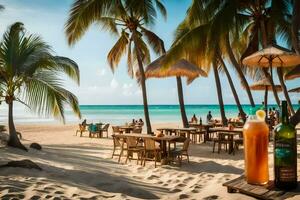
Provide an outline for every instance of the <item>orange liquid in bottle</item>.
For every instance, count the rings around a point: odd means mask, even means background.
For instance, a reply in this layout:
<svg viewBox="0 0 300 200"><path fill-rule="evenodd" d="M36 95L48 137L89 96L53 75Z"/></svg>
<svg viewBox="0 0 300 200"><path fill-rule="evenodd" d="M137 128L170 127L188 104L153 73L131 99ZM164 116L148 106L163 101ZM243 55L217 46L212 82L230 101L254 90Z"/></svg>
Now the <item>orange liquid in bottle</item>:
<svg viewBox="0 0 300 200"><path fill-rule="evenodd" d="M269 179L268 158L268 153L269 129L267 125L264 121L260 121L255 119L254 120L250 120L246 122L243 129L244 143L245 167L245 174L247 183L252 184L262 185L267 184Z"/></svg>

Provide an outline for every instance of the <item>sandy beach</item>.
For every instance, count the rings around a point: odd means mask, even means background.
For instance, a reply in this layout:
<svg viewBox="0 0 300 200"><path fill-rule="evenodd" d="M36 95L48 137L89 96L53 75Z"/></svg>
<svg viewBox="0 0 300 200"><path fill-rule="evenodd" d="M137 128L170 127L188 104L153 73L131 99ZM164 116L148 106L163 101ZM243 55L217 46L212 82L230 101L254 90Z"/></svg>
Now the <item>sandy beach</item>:
<svg viewBox="0 0 300 200"><path fill-rule="evenodd" d="M0 164L4 164L8 161L12 160L31 159L41 167L43 171L15 168L1 168L0 173L0 199L7 199L121 199L235 199L254 199L240 194L229 194L222 183L239 176L243 173L244 162L242 148L234 155L230 155L223 151L219 154L212 152L212 143L191 144L190 149L190 163L184 161L182 166L174 165L159 165L156 169L153 162L147 162L145 168L132 161L124 165L125 157L118 164L117 157L111 158L113 144L111 138L92 138L75 136L76 125L18 125L17 129L23 134L23 143L27 146L34 141L44 146L42 151L31 149L27 152L7 147L0 147ZM172 124L153 124L154 129L167 126L179 127L177 123ZM272 165L272 145L269 149L269 165ZM289 199L299 199L300 196L294 196ZM272 168L269 172L272 176Z"/></svg>

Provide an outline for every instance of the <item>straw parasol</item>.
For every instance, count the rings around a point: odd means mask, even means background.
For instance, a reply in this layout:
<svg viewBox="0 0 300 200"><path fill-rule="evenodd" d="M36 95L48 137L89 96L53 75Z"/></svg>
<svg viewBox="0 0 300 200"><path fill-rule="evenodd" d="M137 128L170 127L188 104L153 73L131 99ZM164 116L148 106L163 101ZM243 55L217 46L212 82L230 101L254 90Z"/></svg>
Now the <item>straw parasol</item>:
<svg viewBox="0 0 300 200"><path fill-rule="evenodd" d="M284 80L291 80L296 78L300 78L300 65L299 65L286 74L284 78L286 79Z"/></svg>
<svg viewBox="0 0 300 200"><path fill-rule="evenodd" d="M250 67L279 67L289 67L294 66L300 64L300 56L289 50L279 46L275 45L276 46L273 45L259 51L243 59L242 63Z"/></svg>
<svg viewBox="0 0 300 200"><path fill-rule="evenodd" d="M184 59L179 60L174 64L168 68L164 69L161 65L161 64L165 56L166 55L163 55L148 65L145 71L145 74L146 78L159 78L175 76L184 76L188 78L187 80L189 84L190 83L196 78L200 76L207 77L207 73L195 65Z"/></svg>
<svg viewBox="0 0 300 200"><path fill-rule="evenodd" d="M276 89L274 86L273 79L272 67L287 67L294 66L300 64L300 55L294 53L289 50L284 48L277 45L272 45L253 54L243 59L242 63L250 67L269 67L270 69L270 77L267 72L266 75L270 82L272 86L272 90L276 101L279 106L280 104L279 97L278 97ZM288 95L288 93L281 77L279 77L280 82L282 87L283 87L283 91L288 102L288 104L292 112L294 112L293 111L290 99ZM277 73L281 72L282 73L281 69L279 69Z"/></svg>
<svg viewBox="0 0 300 200"><path fill-rule="evenodd" d="M268 91L273 89L272 88L270 81L267 79L263 79L259 81L258 81L251 85L250 84L250 89L252 90L256 90L261 91L261 90L265 91L264 100L264 104L266 111L267 109L268 95ZM282 89L280 85L275 85L276 91L282 91Z"/></svg>
<svg viewBox="0 0 300 200"><path fill-rule="evenodd" d="M291 89L287 92L291 92L300 93L300 87L295 88Z"/></svg>

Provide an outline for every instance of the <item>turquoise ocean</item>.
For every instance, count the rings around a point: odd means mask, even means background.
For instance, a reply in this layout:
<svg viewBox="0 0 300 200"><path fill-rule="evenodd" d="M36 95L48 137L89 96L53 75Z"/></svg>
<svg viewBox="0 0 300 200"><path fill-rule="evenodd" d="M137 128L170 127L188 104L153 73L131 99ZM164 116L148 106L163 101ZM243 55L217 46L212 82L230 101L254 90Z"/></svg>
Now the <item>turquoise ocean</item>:
<svg viewBox="0 0 300 200"><path fill-rule="evenodd" d="M133 119L137 119L142 118L144 121L144 113L142 105L81 105L80 108L82 115L82 119L78 119L71 111L72 110L67 109L65 113L66 119L66 123L80 123L83 119L87 119L88 123L95 123L100 122L114 124L124 124L125 122L129 122ZM150 105L149 107L150 119L152 123L179 122L181 122L181 118L179 105ZM23 108L17 108L17 106L14 110L14 119L16 123L24 124L31 123L61 123L52 118L48 118L37 116L31 112ZM187 116L189 120L194 113L199 119L201 117L205 123L207 112L211 111L214 118L220 118L219 105L185 105ZM238 115L238 108L234 105L225 105L226 118L235 117ZM7 123L7 109L2 108L0 111L0 123L3 124ZM249 114L250 106L251 105L243 105L244 111ZM273 105L269 105L269 107L275 107L277 110L277 106ZM293 107L296 109L300 106L299 105Z"/></svg>
<svg viewBox="0 0 300 200"><path fill-rule="evenodd" d="M81 105L80 108L84 119L94 122L100 121L103 122L109 122L115 124L121 124L132 120L142 118L144 121L144 114L142 105ZM151 122L157 123L172 122L181 122L181 117L179 105L150 105L149 108L150 118ZM210 110L211 111L213 118L220 118L220 114L219 105L186 105L185 107L188 119L190 119L194 113L198 118L202 118L204 122L207 114ZM225 105L226 118L235 117L238 115L238 110L236 105ZM243 108L246 113L250 112L251 105L243 105ZM270 105L271 108L275 107L277 110L277 106L273 105ZM296 108L299 106L295 106L295 110Z"/></svg>

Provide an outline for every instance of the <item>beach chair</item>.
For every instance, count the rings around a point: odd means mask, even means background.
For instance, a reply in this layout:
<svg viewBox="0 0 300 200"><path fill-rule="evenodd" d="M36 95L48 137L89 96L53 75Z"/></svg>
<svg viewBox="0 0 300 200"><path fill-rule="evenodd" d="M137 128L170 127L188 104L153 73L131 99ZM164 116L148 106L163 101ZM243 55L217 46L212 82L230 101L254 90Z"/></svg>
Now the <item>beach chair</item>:
<svg viewBox="0 0 300 200"><path fill-rule="evenodd" d="M137 139L133 137L126 137L126 143L127 149L126 147L127 153L127 155L125 163L126 164L129 158L130 161L133 160L133 154L136 153L137 153L137 163L138 165L138 161L141 160L141 156L143 152L143 148L142 146L138 146Z"/></svg>
<svg viewBox="0 0 300 200"><path fill-rule="evenodd" d="M82 137L82 135L84 132L88 132L87 127L87 125L85 125L79 124L79 129L77 130L76 131L75 135L77 136L78 133L80 133L80 137Z"/></svg>
<svg viewBox="0 0 300 200"><path fill-rule="evenodd" d="M103 137L103 133L106 132L106 136L108 139L108 129L110 124L105 124L106 125L102 126L104 127L99 130L99 136L100 138Z"/></svg>
<svg viewBox="0 0 300 200"><path fill-rule="evenodd" d="M143 166L145 166L146 160L151 160L155 162L155 169L156 167L156 163L158 160L159 157L161 160L161 149L155 145L155 141L153 139L149 138L145 138L144 141L144 149L142 155L143 156L142 161ZM150 155L153 155L153 158L150 157Z"/></svg>
<svg viewBox="0 0 300 200"><path fill-rule="evenodd" d="M115 156L119 156L118 162L120 162L120 159L122 155L121 156L122 151L122 147L124 143L120 141L121 140L114 135L112 135L113 141L113 145L114 145L113 149L112 158ZM118 154L115 153L116 149L117 151L119 147L119 149L120 153Z"/></svg>
<svg viewBox="0 0 300 200"><path fill-rule="evenodd" d="M183 156L186 156L187 158L188 164L189 162L189 156L188 151L191 140L192 139L186 138L181 149L180 148L176 148L171 151L170 154L173 158L177 158L179 163L179 166L181 166L182 162Z"/></svg>

